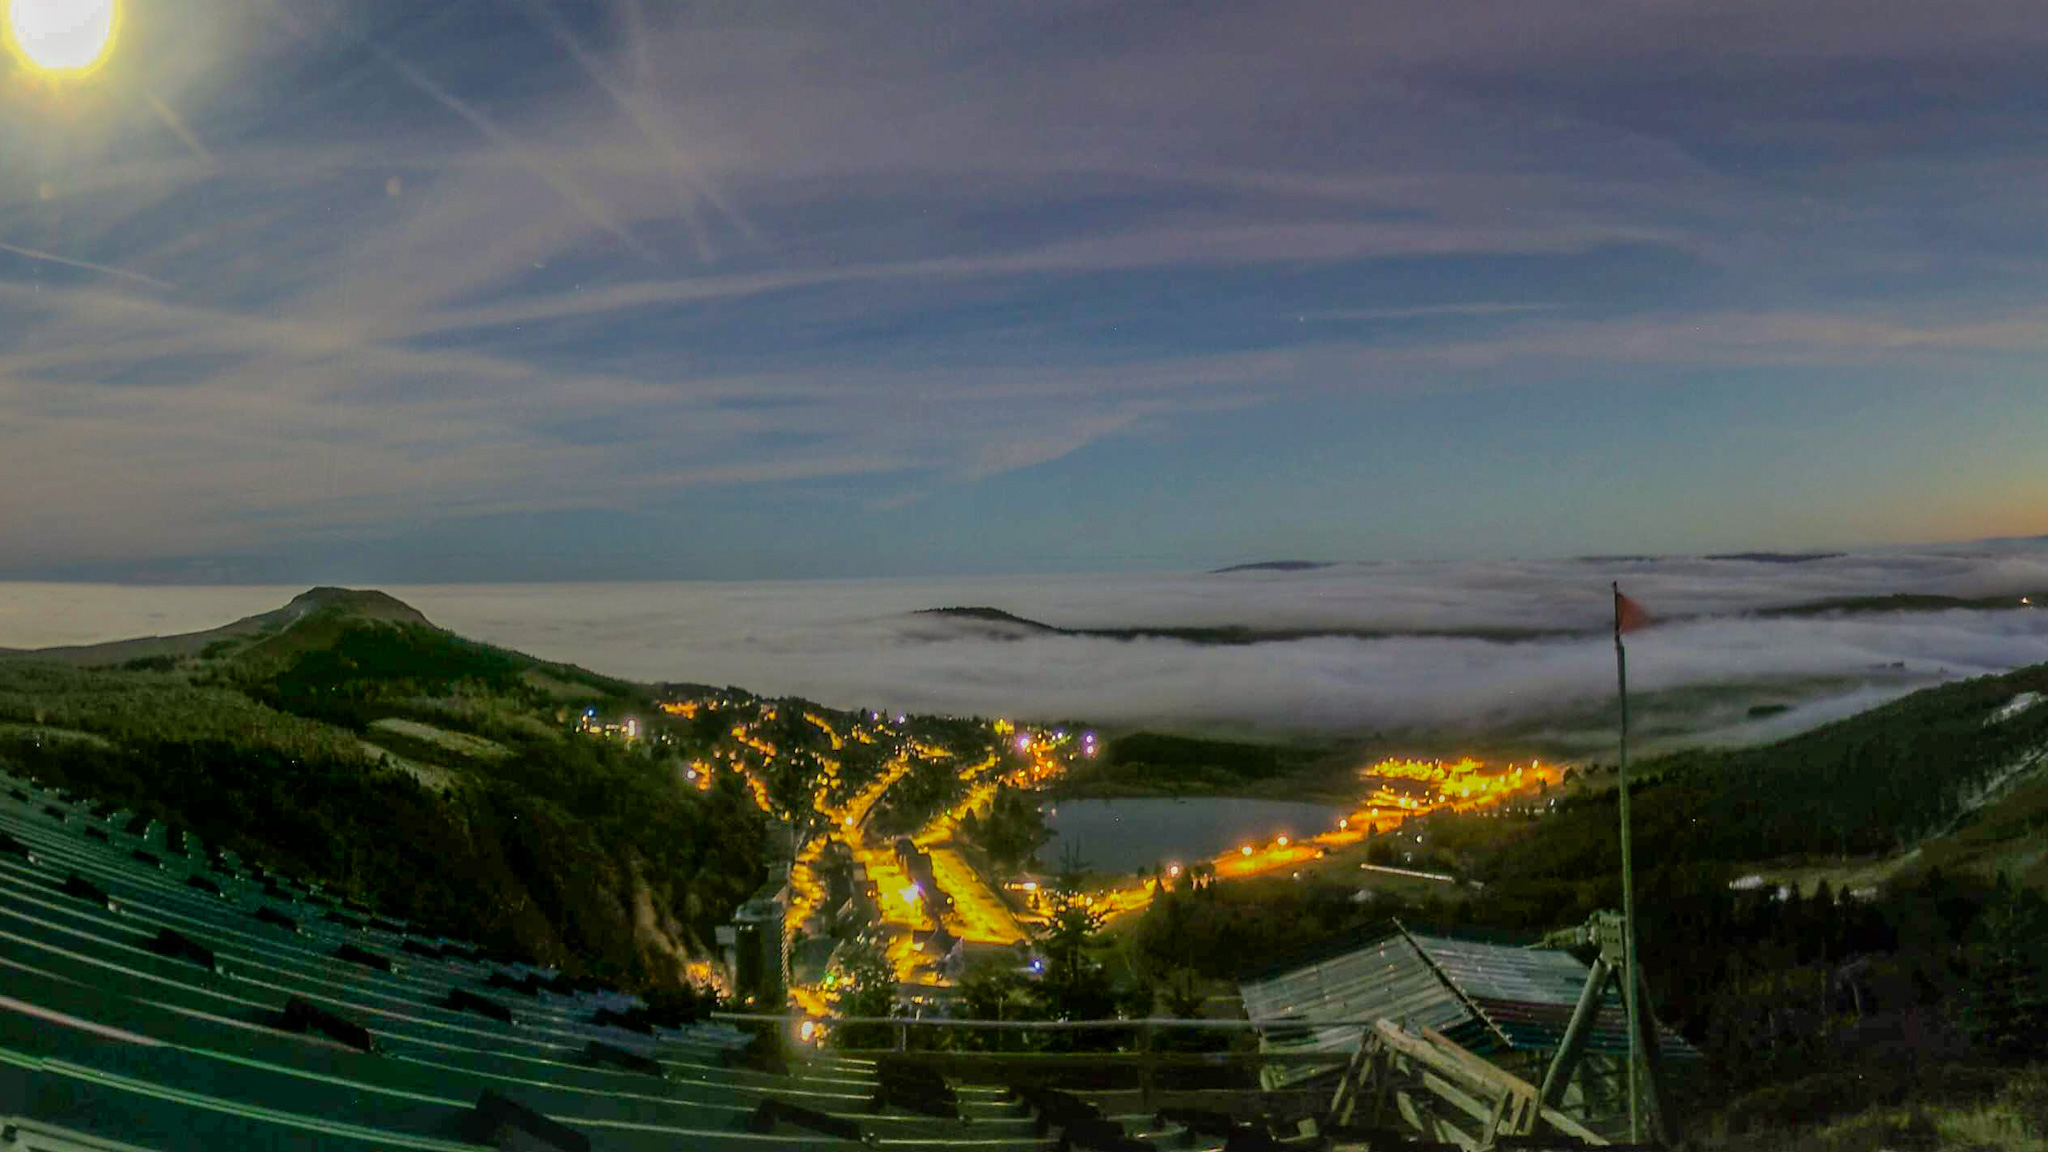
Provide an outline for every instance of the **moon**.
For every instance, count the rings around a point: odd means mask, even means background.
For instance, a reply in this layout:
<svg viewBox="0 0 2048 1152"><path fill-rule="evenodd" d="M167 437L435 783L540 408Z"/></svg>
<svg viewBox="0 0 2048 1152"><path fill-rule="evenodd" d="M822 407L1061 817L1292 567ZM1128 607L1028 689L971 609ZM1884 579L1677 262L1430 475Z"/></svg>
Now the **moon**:
<svg viewBox="0 0 2048 1152"><path fill-rule="evenodd" d="M50 73L84 73L101 63L113 41L117 0L1 0L8 6L6 30L10 47L31 66Z"/></svg>

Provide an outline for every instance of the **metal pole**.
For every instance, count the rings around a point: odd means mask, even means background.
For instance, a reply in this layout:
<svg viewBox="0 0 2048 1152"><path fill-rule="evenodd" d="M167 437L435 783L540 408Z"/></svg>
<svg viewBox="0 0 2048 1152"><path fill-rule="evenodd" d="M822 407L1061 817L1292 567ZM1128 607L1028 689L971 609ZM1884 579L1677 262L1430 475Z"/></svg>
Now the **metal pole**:
<svg viewBox="0 0 2048 1152"><path fill-rule="evenodd" d="M1641 1035L1644 1057L1643 1081L1648 1123L1652 1139L1667 1146L1673 1142L1671 1125L1658 1083L1662 1078L1662 1065L1657 1020L1645 978L1639 970L1636 974L1643 1000Z"/></svg>
<svg viewBox="0 0 2048 1152"><path fill-rule="evenodd" d="M1629 1042L1627 1078L1631 1143L1640 1142L1642 1137L1639 1075L1640 1061L1640 1041L1632 869L1631 823L1628 784L1628 713L1625 648L1622 639L1621 595L1616 581L1613 588L1615 599L1615 644L1620 707L1619 804L1621 858L1623 891L1624 951L1622 979L1625 995Z"/></svg>

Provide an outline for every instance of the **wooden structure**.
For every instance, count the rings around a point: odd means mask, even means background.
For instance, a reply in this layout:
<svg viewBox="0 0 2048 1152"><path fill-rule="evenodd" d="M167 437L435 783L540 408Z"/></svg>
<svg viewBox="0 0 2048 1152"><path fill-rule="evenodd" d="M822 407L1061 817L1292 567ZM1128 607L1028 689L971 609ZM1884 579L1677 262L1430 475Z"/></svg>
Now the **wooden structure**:
<svg viewBox="0 0 2048 1152"><path fill-rule="evenodd" d="M1358 1129L1381 1130L1398 1125L1417 1132L1427 1139L1470 1149L1495 1148L1502 1138L1554 1133L1582 1145L1607 1145L1609 1139L1554 1106L1543 1104L1538 1087L1473 1055L1432 1028L1413 1035L1391 1021L1382 1020L1366 1033L1331 1102L1325 1124L1339 1146L1345 1145L1344 1133Z"/></svg>
<svg viewBox="0 0 2048 1152"><path fill-rule="evenodd" d="M1453 1083L1437 1068L1409 1087L1447 1085L1451 1094L1403 1089L1411 1103L1390 1113L1405 1126L1428 1133L1439 1120L1417 1125L1406 1113L1423 1116L1425 1100L1435 1100L1452 1126L1472 1124L1465 1137L1483 1144L1492 1117L1470 1115L1499 1103L1505 1082L1529 1087L1542 1109L1549 1109L1609 1141L1629 1138L1628 1019L1613 977L1619 966L1599 958L1591 969L1563 950L1521 946L1479 934L1416 928L1389 920L1376 927L1325 942L1242 979L1239 989L1248 1015L1261 1029L1261 1050L1272 1054L1322 1052L1382 1060L1363 1074L1355 1062L1337 1085L1322 1068L1274 1064L1261 1069L1266 1089L1317 1087L1362 1093L1377 1083L1390 1050L1409 1063L1422 1058L1402 1047L1405 1037L1463 1066L1486 1066L1481 1081ZM1669 1030L1646 1031L1637 1043L1657 1056L1656 1064L1676 1070L1698 1061L1699 1053ZM1606 921L1597 921L1561 944L1604 944L1592 933ZM1525 1121L1511 1125L1519 1134L1533 1131Z"/></svg>

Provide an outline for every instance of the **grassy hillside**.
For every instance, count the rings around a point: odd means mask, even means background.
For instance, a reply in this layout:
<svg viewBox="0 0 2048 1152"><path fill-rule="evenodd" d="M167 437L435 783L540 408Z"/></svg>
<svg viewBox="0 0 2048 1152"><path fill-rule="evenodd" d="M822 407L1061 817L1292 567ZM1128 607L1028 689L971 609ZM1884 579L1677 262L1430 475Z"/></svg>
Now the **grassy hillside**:
<svg viewBox="0 0 2048 1152"><path fill-rule="evenodd" d="M1743 749L1690 751L1639 764L1633 816L1638 838L1664 858L1729 863L1805 855L1852 855L1901 852L1956 828L1993 794L2026 782L2048 764L2048 707L2031 708L2001 719L2000 711L2024 693L2048 691L2048 665L1940 686L1774 744ZM1515 870L1553 875L1588 875L1617 870L1615 792L1600 788L1583 792L1511 846ZM1611 781L1611 766L1594 783Z"/></svg>
<svg viewBox="0 0 2048 1152"><path fill-rule="evenodd" d="M762 879L764 824L734 775L709 790L680 787L677 760L688 748L627 747L574 734L568 721L584 707L640 708L650 703L648 689L456 637L383 594L318 588L281 609L212 632L0 660L0 760L47 780L186 827L212 842L405 917L510 953L646 985L675 981L679 957L711 953L713 929Z"/></svg>

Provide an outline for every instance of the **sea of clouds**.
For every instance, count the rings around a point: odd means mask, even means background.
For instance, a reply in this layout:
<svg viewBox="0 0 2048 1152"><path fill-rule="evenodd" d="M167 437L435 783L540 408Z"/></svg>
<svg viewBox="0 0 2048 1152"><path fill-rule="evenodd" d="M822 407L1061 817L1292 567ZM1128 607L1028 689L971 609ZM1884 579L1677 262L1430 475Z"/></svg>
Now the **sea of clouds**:
<svg viewBox="0 0 2048 1152"><path fill-rule="evenodd" d="M1765 619L1743 612L1834 597L1912 592L1974 597L2048 590L2048 544L2013 542L1861 552L1799 562L1663 558L1345 564L1307 571L766 582L696 582L389 586L440 625L494 643L636 679L731 684L766 694L796 694L840 706L1291 733L1530 728L1612 698L1611 579L1666 622L1629 638L1631 689L1655 693L1736 685L1772 687L1792 711L1764 718L1702 714L1700 736L1719 740L1777 735L1858 710L1928 683L2048 661L2048 611L1953 611ZM28 648L202 629L277 606L303 588L0 584L0 647ZM1584 634L1511 641L1459 636L1321 637L1238 646L1032 634L917 612L921 608L982 604L1063 627L1230 625L1391 630L1582 629Z"/></svg>

